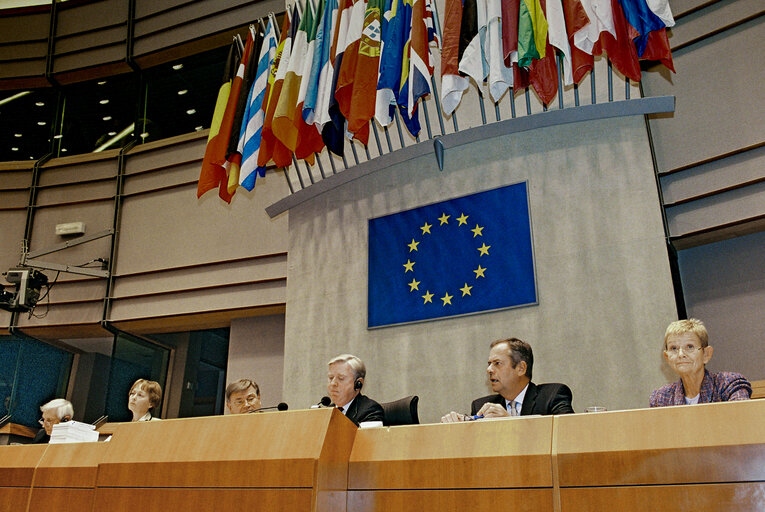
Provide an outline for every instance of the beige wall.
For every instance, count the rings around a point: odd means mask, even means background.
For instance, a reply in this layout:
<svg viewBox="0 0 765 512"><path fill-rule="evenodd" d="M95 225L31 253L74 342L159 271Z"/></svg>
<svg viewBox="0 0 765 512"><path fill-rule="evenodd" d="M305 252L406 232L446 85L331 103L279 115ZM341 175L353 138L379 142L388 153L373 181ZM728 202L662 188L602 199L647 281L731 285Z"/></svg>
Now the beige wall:
<svg viewBox="0 0 765 512"><path fill-rule="evenodd" d="M227 371L227 383L243 378L247 378L255 380L260 388L263 407L275 406L283 400L282 382L283 378L284 354L284 315L271 315L267 316L232 320L229 341L229 355ZM294 409L306 408L305 404L289 403L290 407Z"/></svg>
<svg viewBox="0 0 765 512"><path fill-rule="evenodd" d="M352 352L364 359L368 365L367 393L383 402L414 393L420 396L421 421L432 422L449 410L467 411L471 399L487 393L484 368L490 340L513 335L531 342L536 354L534 381L562 381L571 385L577 411L595 403L613 409L646 406L650 391L667 381L656 346L667 323L676 317L657 193L643 118L633 117L548 128L496 138L447 151L445 170L439 174L434 156L421 157L349 183L290 210L290 229L285 352L285 399L291 403L314 404L324 393L326 360L339 353ZM367 219L524 180L528 180L539 300L538 306L373 330L366 330L367 286Z"/></svg>

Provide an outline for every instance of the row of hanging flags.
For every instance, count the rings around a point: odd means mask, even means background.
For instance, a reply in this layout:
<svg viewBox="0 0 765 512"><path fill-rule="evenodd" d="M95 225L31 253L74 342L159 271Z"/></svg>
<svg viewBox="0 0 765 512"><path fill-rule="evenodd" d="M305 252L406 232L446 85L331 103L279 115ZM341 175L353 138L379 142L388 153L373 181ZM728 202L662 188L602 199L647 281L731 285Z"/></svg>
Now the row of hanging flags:
<svg viewBox="0 0 765 512"><path fill-rule="evenodd" d="M593 67L594 57L605 53L618 71L634 82L641 79L639 60L658 60L674 72L666 29L675 23L667 0L446 0L442 39L433 0L318 0L318 6L307 0L303 10L297 3L286 11L279 35L273 13L257 29L251 25L245 42L234 40L229 53L212 120L197 191L198 197L217 187L221 198L228 203L239 186L251 191L258 176L264 177L266 166L288 167L296 157L314 165L315 155L324 148L342 157L345 138L356 139L366 146L372 117L382 126L390 125L397 111L410 133L416 137L420 130L418 100L433 92L434 57L431 48L441 48L441 107L447 117L455 111L471 79L478 84L487 83L491 97L497 102L508 90L532 87L546 105L558 94L558 65L562 68L563 84L578 84Z"/></svg>

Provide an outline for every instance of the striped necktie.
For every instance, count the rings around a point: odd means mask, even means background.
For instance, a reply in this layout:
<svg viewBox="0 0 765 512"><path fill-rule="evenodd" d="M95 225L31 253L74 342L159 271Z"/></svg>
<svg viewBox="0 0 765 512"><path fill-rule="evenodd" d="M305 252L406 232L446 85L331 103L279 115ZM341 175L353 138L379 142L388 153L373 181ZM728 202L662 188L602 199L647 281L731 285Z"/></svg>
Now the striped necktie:
<svg viewBox="0 0 765 512"><path fill-rule="evenodd" d="M512 416L518 416L519 414L517 410L517 402L513 400L511 400L508 407L508 411L511 417Z"/></svg>

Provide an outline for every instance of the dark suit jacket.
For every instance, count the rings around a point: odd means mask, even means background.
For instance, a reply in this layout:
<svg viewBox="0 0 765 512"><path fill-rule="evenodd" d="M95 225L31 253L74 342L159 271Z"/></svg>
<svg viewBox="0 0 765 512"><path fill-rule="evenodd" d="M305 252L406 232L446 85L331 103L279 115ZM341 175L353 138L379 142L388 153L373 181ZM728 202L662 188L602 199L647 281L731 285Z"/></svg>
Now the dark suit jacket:
<svg viewBox="0 0 765 512"><path fill-rule="evenodd" d="M375 401L359 393L354 399L346 413L346 417L352 421L357 425L364 421L383 421L384 417L384 412L382 406Z"/></svg>
<svg viewBox="0 0 765 512"><path fill-rule="evenodd" d="M538 385L530 382L522 404L521 415L550 415L574 413L572 406L572 393L568 386L558 383L550 383ZM490 402L500 404L505 406L505 398L498 394L480 398L473 401L471 407L471 415L475 415L485 403Z"/></svg>
<svg viewBox="0 0 765 512"><path fill-rule="evenodd" d="M36 435L30 443L31 444L44 444L49 442L50 440L50 436L48 436L44 428L40 428Z"/></svg>

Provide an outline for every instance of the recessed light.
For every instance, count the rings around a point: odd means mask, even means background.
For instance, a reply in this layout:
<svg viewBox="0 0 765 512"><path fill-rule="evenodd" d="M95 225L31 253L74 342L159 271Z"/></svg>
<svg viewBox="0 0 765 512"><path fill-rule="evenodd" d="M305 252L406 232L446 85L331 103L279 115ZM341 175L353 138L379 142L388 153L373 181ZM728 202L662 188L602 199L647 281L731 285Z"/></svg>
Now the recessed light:
<svg viewBox="0 0 765 512"><path fill-rule="evenodd" d="M109 102L109 100L107 99L103 99L98 102L103 105L110 103Z"/></svg>
<svg viewBox="0 0 765 512"><path fill-rule="evenodd" d="M104 85L108 82L106 81L100 81L96 83L99 85Z"/></svg>
<svg viewBox="0 0 765 512"><path fill-rule="evenodd" d="M148 131L140 134L140 138L144 139L148 137L149 135Z"/></svg>
<svg viewBox="0 0 765 512"><path fill-rule="evenodd" d="M103 121L108 121L112 119L112 117L110 116L105 116L101 119L103 119Z"/></svg>
<svg viewBox="0 0 765 512"><path fill-rule="evenodd" d="M64 136L62 134L61 134L54 135L53 139L60 139Z"/></svg>
<svg viewBox="0 0 765 512"><path fill-rule="evenodd" d="M38 121L37 125L38 124L40 126L45 126L46 124L46 122L44 121Z"/></svg>
<svg viewBox="0 0 765 512"><path fill-rule="evenodd" d="M190 109L185 112L189 115L192 115L196 113L196 110L194 109Z"/></svg>
<svg viewBox="0 0 765 512"><path fill-rule="evenodd" d="M11 150L14 151L19 151L19 148L17 147L12 147Z"/></svg>
<svg viewBox="0 0 765 512"><path fill-rule="evenodd" d="M62 148L61 151L63 152L67 152L67 149L66 148Z"/></svg>
<svg viewBox="0 0 765 512"><path fill-rule="evenodd" d="M112 136L116 135L116 132L112 131L107 133L109 134L107 135Z"/></svg>
<svg viewBox="0 0 765 512"><path fill-rule="evenodd" d="M17 138L23 137L22 136L22 134L20 133L16 133L13 135Z"/></svg>
<svg viewBox="0 0 765 512"><path fill-rule="evenodd" d="M183 68L183 64L176 64L172 66L172 69L177 71L182 69Z"/></svg>
<svg viewBox="0 0 765 512"><path fill-rule="evenodd" d="M185 90L180 90L176 93L179 95L184 95L188 93L188 90L184 89Z"/></svg>
<svg viewBox="0 0 765 512"><path fill-rule="evenodd" d="M45 104L44 102L40 101L38 102L36 102L35 105L39 107L40 106L44 106Z"/></svg>
<svg viewBox="0 0 765 512"><path fill-rule="evenodd" d="M196 128L195 126L195 131L201 131L203 128L203 126L197 126Z"/></svg>

